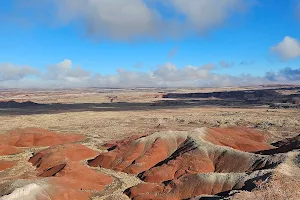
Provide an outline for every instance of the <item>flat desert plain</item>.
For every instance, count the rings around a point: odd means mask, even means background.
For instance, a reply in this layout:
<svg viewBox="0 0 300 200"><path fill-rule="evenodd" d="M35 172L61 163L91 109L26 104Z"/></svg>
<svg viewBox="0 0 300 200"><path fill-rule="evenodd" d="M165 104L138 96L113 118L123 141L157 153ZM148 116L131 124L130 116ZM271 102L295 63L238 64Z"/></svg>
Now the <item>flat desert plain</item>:
<svg viewBox="0 0 300 200"><path fill-rule="evenodd" d="M0 90L0 199L42 199L117 199L229 199L300 199L300 86L296 85L266 86L225 88L154 88L120 89L89 88L52 90Z"/></svg>

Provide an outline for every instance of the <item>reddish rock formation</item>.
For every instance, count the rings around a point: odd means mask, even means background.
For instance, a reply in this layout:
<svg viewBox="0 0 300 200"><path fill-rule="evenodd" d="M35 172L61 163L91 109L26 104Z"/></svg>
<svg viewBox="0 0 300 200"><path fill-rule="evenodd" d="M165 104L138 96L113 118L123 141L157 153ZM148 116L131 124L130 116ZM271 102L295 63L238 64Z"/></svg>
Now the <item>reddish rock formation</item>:
<svg viewBox="0 0 300 200"><path fill-rule="evenodd" d="M16 163L17 162L11 161L6 161L0 160L0 171L2 171L13 167Z"/></svg>
<svg viewBox="0 0 300 200"><path fill-rule="evenodd" d="M4 155L8 155L15 154L23 152L23 150L17 147L24 147L47 146L52 146L67 143L79 141L80 141L86 138L82 135L72 134L60 134L42 129L36 128L27 128L23 129L16 129L11 131L6 134L1 134L0 137L0 156Z"/></svg>
<svg viewBox="0 0 300 200"><path fill-rule="evenodd" d="M37 167L37 175L41 177L51 177L47 179L51 187L48 192L48 193L52 200L69 199L77 199L82 200L89 199L90 195L97 191L101 191L104 187L112 182L112 178L109 176L102 173L99 173L87 167L82 165L79 161L95 156L98 153L80 144L66 144L53 147L43 150L36 154L31 158L29 160L33 165ZM57 188L55 190L52 188Z"/></svg>
<svg viewBox="0 0 300 200"><path fill-rule="evenodd" d="M97 155L97 152L86 147L80 144L66 144L64 145L60 145L48 148L48 149L43 150L36 154L31 158L29 160L33 165L37 167L37 171L39 176L50 177L48 176L53 176L65 167L69 161L80 161L94 156Z"/></svg>
<svg viewBox="0 0 300 200"><path fill-rule="evenodd" d="M150 136L137 139L125 145L115 149L107 153L102 154L97 157L89 162L89 166L101 166L105 168L109 168L113 169L117 171L122 171L133 174L137 174L153 167L154 165L170 156L170 149L174 151L178 147L177 143L169 144L168 138L159 138L154 135L150 135Z"/></svg>
<svg viewBox="0 0 300 200"><path fill-rule="evenodd" d="M51 199L52 200L74 200L72 199L81 200L90 200L90 198L92 194L91 192L81 190L77 190L66 188L62 188L61 186L57 185L56 187L50 188L50 190L49 194L48 194Z"/></svg>
<svg viewBox="0 0 300 200"><path fill-rule="evenodd" d="M146 182L127 190L126 194L134 200L159 199L175 200L189 198L203 194L211 195L235 189L247 189L256 187L253 181L257 179L266 179L270 174L270 170L286 160L287 156L282 154L270 155L260 155L252 152L274 149L275 147L266 143L264 133L243 127L231 127L227 128L212 128L214 129L203 128L188 132L187 131L173 132L159 132L136 139L133 137L131 141L126 140L107 152L101 154L87 163L91 166L98 166L137 175L141 179Z"/></svg>
<svg viewBox="0 0 300 200"><path fill-rule="evenodd" d="M204 137L205 140L208 141L213 144L231 147L238 150L242 151L251 152L255 151L268 149L272 148L272 146L268 144L265 143L265 140L266 134L256 130L245 127L230 127L226 128L216 128L208 129L208 133Z"/></svg>
<svg viewBox="0 0 300 200"><path fill-rule="evenodd" d="M149 134L140 134L138 135L133 135L124 139L120 140L113 140L109 141L103 145L105 147L109 149L114 149L119 147L124 146L136 139L147 136Z"/></svg>
<svg viewBox="0 0 300 200"><path fill-rule="evenodd" d="M72 134L59 134L44 129L34 128L27 128L23 129L16 129L11 131L6 134L0 135L0 144L4 144L19 147L23 147L44 146L51 146L66 143L74 142L82 140L86 138L82 135Z"/></svg>
<svg viewBox="0 0 300 200"><path fill-rule="evenodd" d="M216 171L225 172L229 172L233 171L240 172L247 171L257 167L255 162L260 162L262 167L273 162L266 157L260 157L257 155L252 155L235 150L249 151L273 148L266 144L262 133L245 128L233 127L235 128L211 129L202 128L191 132L161 132L137 139L106 153L105 152L89 162L89 166L99 166L133 174L138 174L144 172L141 176L143 180L153 182L159 182L173 179L181 176L185 174L191 174L201 172L212 172ZM243 158L245 161L242 165L234 163ZM227 167L222 163L230 163ZM219 164L223 166L221 170ZM233 147L227 148L223 146Z"/></svg>
<svg viewBox="0 0 300 200"><path fill-rule="evenodd" d="M70 161L64 168L53 176L45 178L34 178L26 181L21 191L18 191L18 189L13 188L14 191L8 192L8 195L3 198L8 200L11 195L15 197L11 199L33 199L42 200L46 199L57 200L89 200L91 196L95 193L103 190L105 186L112 182L112 178L109 176L99 172L97 172L81 164L77 161ZM15 185L19 186L17 188L22 187L22 182L19 183L17 179Z"/></svg>
<svg viewBox="0 0 300 200"><path fill-rule="evenodd" d="M84 190L101 191L104 187L112 182L112 178L109 176L99 172L97 172L85 166L84 166L78 162L72 162L68 163L64 169L57 173L54 177L50 179L50 183L61 186L62 187L79 190Z"/></svg>
<svg viewBox="0 0 300 200"><path fill-rule="evenodd" d="M31 175L35 173L30 172L31 176L26 176L26 174L20 176L22 181L15 180L18 189L14 188L12 191L8 192L7 199L11 196L15 199L19 196L19 199L38 199L65 200L75 199L80 200L88 200L95 192L99 192L107 185L113 181L111 177L102 173L97 172L82 164L81 161L98 155L97 152L80 144L70 143L83 140L85 136L79 135L63 134L59 134L45 130L33 128L34 129L17 129L9 132L8 134L0 136L1 154L5 155L19 152L18 147L45 146L52 146L37 153L28 160L36 167L36 173L37 177ZM13 166L15 162L0 161L0 170L3 170Z"/></svg>
<svg viewBox="0 0 300 200"><path fill-rule="evenodd" d="M161 164L158 164L154 167L140 174L139 177L143 180L147 182L161 182L176 179L189 174L202 173L216 172L221 173L231 173L246 172L272 167L278 165L285 157L280 155L272 157L268 156L260 156L256 155L233 150L226 148L216 148L214 149L210 147L197 147L191 146L190 150L187 149L186 152L176 152L172 155L175 157ZM239 161L243 160L243 162ZM191 149L196 148L193 150Z"/></svg>
<svg viewBox="0 0 300 200"><path fill-rule="evenodd" d="M0 143L0 156L7 155L15 154L23 152L22 150L17 148L17 147L9 145L3 145L5 144L1 145Z"/></svg>
<svg viewBox="0 0 300 200"><path fill-rule="evenodd" d="M88 161L89 166L99 166L136 175L145 182L126 190L125 193L134 200L144 200L148 199L159 200L173 200L186 199L194 197L199 200L198 195L223 195L232 190L243 190L250 191L259 184L266 182L275 170L271 170L284 161L277 169L282 168L283 172L289 174L296 168L285 169L286 166L299 160L295 152L290 152L293 157L288 157L289 154L270 154L286 152L299 147L299 137L290 139L269 145L265 143L265 134L248 128L240 127L231 127L227 128L201 128L193 131L159 132L149 135L135 135L120 141L112 141L104 145L109 148L108 152L100 154L80 144L69 143L83 139L83 136L75 135L62 135L39 129L24 129L10 132L6 135L0 136L0 145L7 148L3 154L17 153L19 149L15 146L24 147L46 145L56 145L43 150L35 154L29 161L36 167L36 171L32 170L29 176L22 177L22 181L28 181L21 184L17 183L15 188L23 188L10 193L14 190L4 193L13 196L19 194L20 198L35 199L46 197L52 200L67 200L72 199L87 200L94 194L102 190L114 180L110 177L84 165L82 161L97 156L96 158ZM0 170L12 167L15 163L6 163L0 160Z"/></svg>
<svg viewBox="0 0 300 200"><path fill-rule="evenodd" d="M125 192L129 197L135 200L162 200L166 199L171 200L175 200L186 199L191 197L200 195L205 194L219 194L217 193L233 190L241 190L239 189L250 191L256 187L255 182L257 180L265 181L272 173L267 170L263 171L258 171L250 173L215 173L203 174L203 173L186 176L179 179L176 179L166 184L166 185L158 183L142 183L134 187L127 189Z"/></svg>

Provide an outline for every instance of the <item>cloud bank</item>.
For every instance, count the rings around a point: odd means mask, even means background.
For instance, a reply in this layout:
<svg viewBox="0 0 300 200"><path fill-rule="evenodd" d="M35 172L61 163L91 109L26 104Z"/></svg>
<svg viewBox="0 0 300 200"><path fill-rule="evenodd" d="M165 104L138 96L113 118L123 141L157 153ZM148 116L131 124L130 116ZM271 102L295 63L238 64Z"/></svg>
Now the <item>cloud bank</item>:
<svg viewBox="0 0 300 200"><path fill-rule="evenodd" d="M287 67L277 72L267 72L266 74L266 78L271 81L287 82L292 81L292 82L295 81L300 83L300 68L296 69L292 69L292 68Z"/></svg>
<svg viewBox="0 0 300 200"><path fill-rule="evenodd" d="M1 81L14 80L20 80L24 78L32 75L35 76L40 74L39 70L38 70L34 68L25 66L26 67L20 67L10 64L1 64L0 62L0 83Z"/></svg>
<svg viewBox="0 0 300 200"><path fill-rule="evenodd" d="M46 71L42 73L37 68L17 66L10 64L0 64L0 88L4 89L11 88L64 88L87 87L123 88L146 87L211 87L234 86L256 85L278 83L300 83L300 68L296 69L286 68L277 72L268 72L264 77L241 74L243 75L235 76L227 74L219 74L214 72L216 65L212 64L208 64L201 66L187 66L180 68L170 62L159 66L154 70L146 72L139 72L122 69L118 69L115 74L103 75L87 71L80 67L74 67L71 60L65 60L57 64L48 66Z"/></svg>
<svg viewBox="0 0 300 200"><path fill-rule="evenodd" d="M162 1L158 0L45 0L41 1L37 0L14 0L19 9L14 12L13 17L17 16L24 21L28 16L29 12L31 18L27 19L28 23L39 23L44 19L52 24L61 25L76 24L90 37L94 39L106 38L110 38L118 40L125 40L138 39L142 37L157 38L168 37L172 36L176 37L191 34L203 34L217 27L224 25L229 18L236 14L242 13L253 5L253 0L166 0ZM167 17L164 13L169 13Z"/></svg>

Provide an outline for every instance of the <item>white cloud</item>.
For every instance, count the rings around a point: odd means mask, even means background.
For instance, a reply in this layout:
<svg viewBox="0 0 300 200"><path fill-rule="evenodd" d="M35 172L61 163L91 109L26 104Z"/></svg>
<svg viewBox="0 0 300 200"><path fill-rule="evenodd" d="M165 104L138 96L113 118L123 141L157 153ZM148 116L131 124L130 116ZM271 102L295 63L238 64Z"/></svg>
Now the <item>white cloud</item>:
<svg viewBox="0 0 300 200"><path fill-rule="evenodd" d="M271 46L271 51L281 58L282 60L286 60L293 59L299 57L300 57L300 42L296 39L289 36L285 36L287 37L284 37L283 41L279 43L272 47Z"/></svg>
<svg viewBox="0 0 300 200"><path fill-rule="evenodd" d="M28 66L22 67L16 66L12 64L0 64L0 81L17 80L19 80L31 75L39 75L40 71L36 69L31 67L26 67Z"/></svg>
<svg viewBox="0 0 300 200"><path fill-rule="evenodd" d="M300 68L296 69L293 69L289 67L285 67L287 68L282 69L277 72L267 72L265 76L268 80L273 81L289 82L290 81L296 82L300 82Z"/></svg>
<svg viewBox="0 0 300 200"><path fill-rule="evenodd" d="M204 33L223 24L230 16L243 10L248 7L250 0L166 0L162 1L158 0L45 0L41 1L37 0L28 0L25 2L22 0L16 0L19 9L12 13L12 18L19 16L20 19L25 20L34 24L51 21L51 25L55 24L64 26L70 24L77 24L79 28L83 28L84 32L90 37L94 39L111 38L118 40L123 40L138 39L141 37L166 37L187 35L193 33ZM165 4L164 9L160 9L159 4ZM166 12L171 14L167 17L163 16ZM29 11L31 15L26 15Z"/></svg>
<svg viewBox="0 0 300 200"><path fill-rule="evenodd" d="M204 32L216 26L220 25L229 17L235 12L239 12L243 10L246 5L246 1L242 0L170 0L171 4L174 6L177 11L181 13L186 17L186 21L191 27L195 27L197 32Z"/></svg>
<svg viewBox="0 0 300 200"><path fill-rule="evenodd" d="M153 70L144 72L131 71L124 69L118 69L115 74L103 75L90 72L83 69L81 67L73 68L71 60L65 60L64 61L55 65L50 65L45 73L40 73L37 69L30 67L19 67L12 65L0 64L1 73L0 84L0 88L63 88L86 87L114 87L118 88L139 87L214 87L229 86L252 85L276 83L299 83L299 69L294 70L287 68L276 74L271 72L262 77L247 75L234 76L226 74L219 74L215 72L215 64L208 64L201 66L193 66L191 65L180 68L170 62L160 66Z"/></svg>
<svg viewBox="0 0 300 200"><path fill-rule="evenodd" d="M46 74L44 76L45 79L50 80L64 80L75 81L78 79L84 79L90 76L90 73L80 67L79 66L73 69L72 65L72 61L70 60L65 59L64 61L55 65L48 66Z"/></svg>
<svg viewBox="0 0 300 200"><path fill-rule="evenodd" d="M153 73L153 75L157 78L162 81L181 81L190 80L205 79L209 78L210 74L210 70L214 68L214 65L212 64L205 65L200 67L191 66L187 66L180 69L178 68L174 65L170 63L166 63L165 65L161 66L158 67Z"/></svg>
<svg viewBox="0 0 300 200"><path fill-rule="evenodd" d="M53 0L58 10L58 18L66 23L74 21L83 21L87 34L94 37L105 36L109 36L114 38L121 39L143 35L152 34L156 27L157 17L153 11L147 7L144 1L140 0L120 0L116 1L110 0Z"/></svg>

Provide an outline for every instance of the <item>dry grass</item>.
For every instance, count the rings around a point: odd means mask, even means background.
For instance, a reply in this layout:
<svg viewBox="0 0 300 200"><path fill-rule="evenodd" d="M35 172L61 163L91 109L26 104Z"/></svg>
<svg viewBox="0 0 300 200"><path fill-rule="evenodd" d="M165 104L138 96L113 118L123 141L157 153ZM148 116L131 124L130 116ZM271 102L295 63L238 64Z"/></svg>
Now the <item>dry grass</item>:
<svg viewBox="0 0 300 200"><path fill-rule="evenodd" d="M191 130L191 129L204 126L209 127L230 126L234 125L254 127L271 133L271 140L277 140L283 137L293 136L300 132L300 117L299 119L300 112L297 110L272 110L271 112L265 109L214 108L185 108L171 109L165 109L142 111L116 111L94 112L90 111L52 114L42 114L14 116L0 116L0 132L4 133L15 128L38 127L61 132L72 132L84 134L90 138L96 138L103 141L106 140L120 138L134 134L143 133L149 133L162 130Z"/></svg>

